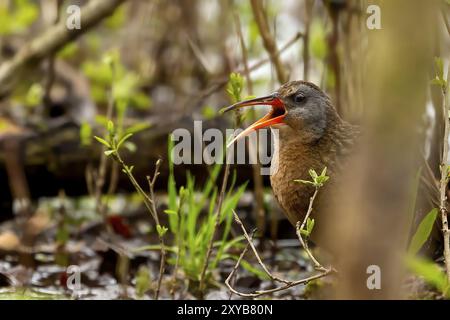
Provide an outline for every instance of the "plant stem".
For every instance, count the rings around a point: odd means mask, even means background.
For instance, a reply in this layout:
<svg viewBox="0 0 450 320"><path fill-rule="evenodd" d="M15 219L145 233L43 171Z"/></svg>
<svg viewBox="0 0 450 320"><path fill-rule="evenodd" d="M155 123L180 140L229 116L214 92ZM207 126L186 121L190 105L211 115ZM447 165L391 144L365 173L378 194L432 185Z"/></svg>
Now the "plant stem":
<svg viewBox="0 0 450 320"><path fill-rule="evenodd" d="M236 264L229 275L225 281L225 284L231 292L240 296L245 297L258 297L262 295L268 294L284 290L302 284L306 284L311 281L324 277L336 271L332 267L320 269L319 273L306 278L295 281L291 281L274 276L268 269L262 261L252 241L253 234L249 235L244 226L237 213L233 210L235 220L240 226L248 243L248 244L244 250L241 254ZM243 293L238 291L231 286L230 282L237 270L245 254L248 249L249 246L254 253L258 261L259 265L263 268L264 272L268 275L271 280L283 283L283 285L272 289L266 290L258 290L252 293Z"/></svg>
<svg viewBox="0 0 450 320"><path fill-rule="evenodd" d="M207 251L200 276L200 280L199 287L200 292L203 292L205 284L205 278L212 252L214 241L220 221L223 201L225 196L226 188L228 183L228 179L230 171L230 165L227 159L225 166L224 174L221 188L219 196L217 208L216 213L216 217L214 226L212 234L209 242Z"/></svg>
<svg viewBox="0 0 450 320"><path fill-rule="evenodd" d="M249 145L250 153L255 155L256 160L252 166L252 174L254 185L254 196L255 196L257 228L261 234L265 234L265 221L264 198L264 186L262 177L260 173L261 167L258 161L258 155L257 151L258 143L258 136L256 136L256 140L254 144L252 139L249 140ZM239 16L235 10L234 12L234 17L241 48L244 68L244 73L246 80L249 95L253 95L253 85L249 69L247 49L243 35ZM250 117L254 123L257 119L255 109L254 111L253 107L250 111Z"/></svg>
<svg viewBox="0 0 450 320"><path fill-rule="evenodd" d="M440 208L442 224L442 229L444 244L444 256L447 279L450 284L450 235L448 223L447 196L448 170L448 150L449 128L449 115L447 103L447 91L446 86L442 86L443 102L444 128L444 134L443 151L441 165L440 194Z"/></svg>
<svg viewBox="0 0 450 320"><path fill-rule="evenodd" d="M113 153L113 158L120 164L123 170L138 193L140 194L144 201L146 207L150 213L156 225L160 225L159 219L156 208L156 204L154 198L154 185L159 174L160 159L157 161L153 178L147 177L149 184L149 195L143 190L137 181L132 173L130 168L125 164L118 151ZM157 285L155 292L155 301L159 298L160 289L165 268L166 253L166 249L164 241L164 236L158 233L158 240L159 238L161 256L159 274Z"/></svg>
<svg viewBox="0 0 450 320"><path fill-rule="evenodd" d="M181 212L184 201L184 195L180 193L179 203L177 211L178 225L176 239L177 247L176 258L172 279L172 287L170 291L171 294L173 299L175 299L175 289L177 280L177 276L179 265L181 250Z"/></svg>
<svg viewBox="0 0 450 320"><path fill-rule="evenodd" d="M230 170L231 157L233 156L233 152L227 153L226 151L226 160L224 173L220 192L218 200L215 223L211 237L209 242L207 251L206 255L200 276L199 291L202 293L204 289L206 273L208 268L214 244L214 239L216 235L218 227L219 227L223 202L225 196ZM241 123L240 113L237 110L235 113L235 127L239 127Z"/></svg>
<svg viewBox="0 0 450 320"><path fill-rule="evenodd" d="M303 230L307 222L307 220L311 214L313 209L313 204L318 193L320 187L316 187L314 192L310 199L310 200L307 212L304 219L302 223L300 225L300 221L297 222L296 227L296 234L304 249L310 259L314 264L316 270L320 270L322 271L326 270L318 261L314 256L309 249L309 248L308 244L306 240L303 240L303 238L301 234L301 230Z"/></svg>
<svg viewBox="0 0 450 320"><path fill-rule="evenodd" d="M266 13L262 5L262 1L258 0L251 0L251 5L254 18L263 41L264 48L268 53L271 61L275 68L277 76L279 83L286 83L287 79L286 73L284 67L281 62L278 55L278 51L275 40L270 31L269 25Z"/></svg>

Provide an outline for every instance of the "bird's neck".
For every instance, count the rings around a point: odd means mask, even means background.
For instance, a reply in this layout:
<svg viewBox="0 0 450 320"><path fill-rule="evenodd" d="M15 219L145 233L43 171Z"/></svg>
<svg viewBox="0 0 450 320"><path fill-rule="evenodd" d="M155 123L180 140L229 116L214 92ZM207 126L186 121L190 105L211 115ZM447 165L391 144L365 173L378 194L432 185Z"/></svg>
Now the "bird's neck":
<svg viewBox="0 0 450 320"><path fill-rule="evenodd" d="M274 133L274 153L273 162L274 168L277 168L281 162L290 163L294 165L299 162L304 162L305 166L313 168L318 165L320 170L325 166L331 166L335 160L337 153L346 154L346 150L350 150L353 145L355 136L360 130L356 127L343 120L336 114L329 116L326 128L321 137L312 140L310 135L302 133L301 130L296 130L287 125L280 125L272 128L277 130Z"/></svg>
<svg viewBox="0 0 450 320"><path fill-rule="evenodd" d="M295 129L285 124L273 126L272 128L275 133L275 140L279 140L283 142L283 145L296 145L303 148L311 148L320 147L321 142L328 141L330 137L332 137L341 131L347 126L351 126L348 123L341 119L335 111L329 111L327 115L327 120L325 128L322 130Z"/></svg>

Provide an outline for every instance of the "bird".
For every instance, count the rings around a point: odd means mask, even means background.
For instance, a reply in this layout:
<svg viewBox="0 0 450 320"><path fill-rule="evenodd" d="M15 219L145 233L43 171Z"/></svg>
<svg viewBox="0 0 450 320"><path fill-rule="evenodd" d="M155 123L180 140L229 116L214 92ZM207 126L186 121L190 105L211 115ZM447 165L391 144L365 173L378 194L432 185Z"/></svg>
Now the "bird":
<svg viewBox="0 0 450 320"><path fill-rule="evenodd" d="M271 166L272 172L270 180L274 196L292 225L296 226L298 222L303 222L308 210L310 199L315 191L315 187L309 184L300 183L295 180L310 180L310 169L320 172L326 167L329 180L319 194L314 205L314 214L319 214L327 201L327 196L339 180L338 176L347 160L357 147L361 131L358 125L351 124L340 117L329 96L316 85L310 82L299 80L287 82L272 94L238 102L223 109L223 113L250 106L265 105L271 106L270 110L265 116L248 127L233 139L230 144L246 136L255 130L268 127L277 130L278 134L273 137L275 146ZM315 223L316 227L321 221L319 216Z"/></svg>

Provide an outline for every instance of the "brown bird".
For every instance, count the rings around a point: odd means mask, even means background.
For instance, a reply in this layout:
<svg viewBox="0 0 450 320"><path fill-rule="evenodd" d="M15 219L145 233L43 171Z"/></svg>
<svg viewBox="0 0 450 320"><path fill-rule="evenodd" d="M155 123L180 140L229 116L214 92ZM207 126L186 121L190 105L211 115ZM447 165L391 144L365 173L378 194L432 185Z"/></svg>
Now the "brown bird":
<svg viewBox="0 0 450 320"><path fill-rule="evenodd" d="M283 85L273 94L266 96L239 102L225 109L224 112L248 106L261 105L269 105L273 108L262 118L250 126L235 138L232 142L248 134L253 130L268 127L278 129L279 134L274 143L278 146L275 150L271 166L275 171L270 178L274 194L290 222L295 226L298 221L302 222L306 214L310 199L314 192L313 186L296 182L295 179L310 180L309 170L313 169L319 172L326 166L330 180L319 195L315 204L316 211L314 214L320 213L323 202L323 197L327 197L328 192L333 186L337 176L348 155L352 153L359 133L358 127L350 124L341 118L332 104L330 98L317 86L312 83L304 81L292 81ZM316 221L320 224L320 220Z"/></svg>

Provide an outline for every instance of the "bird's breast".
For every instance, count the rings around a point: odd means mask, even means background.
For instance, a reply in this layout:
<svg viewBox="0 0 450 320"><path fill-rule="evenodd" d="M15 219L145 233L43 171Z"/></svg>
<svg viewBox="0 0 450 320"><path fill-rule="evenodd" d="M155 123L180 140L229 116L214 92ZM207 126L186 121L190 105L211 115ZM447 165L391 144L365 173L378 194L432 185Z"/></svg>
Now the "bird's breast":
<svg viewBox="0 0 450 320"><path fill-rule="evenodd" d="M310 150L302 145L293 143L289 144L284 144L284 142L275 141L275 150L272 162L272 174L270 178L273 191L276 198L282 208L285 212L290 222L294 225L299 221L302 221L307 211L309 200L315 189L309 185L297 182L298 179L305 180L310 180L309 169L314 169L320 172L324 166L323 162L316 154L312 154Z"/></svg>

